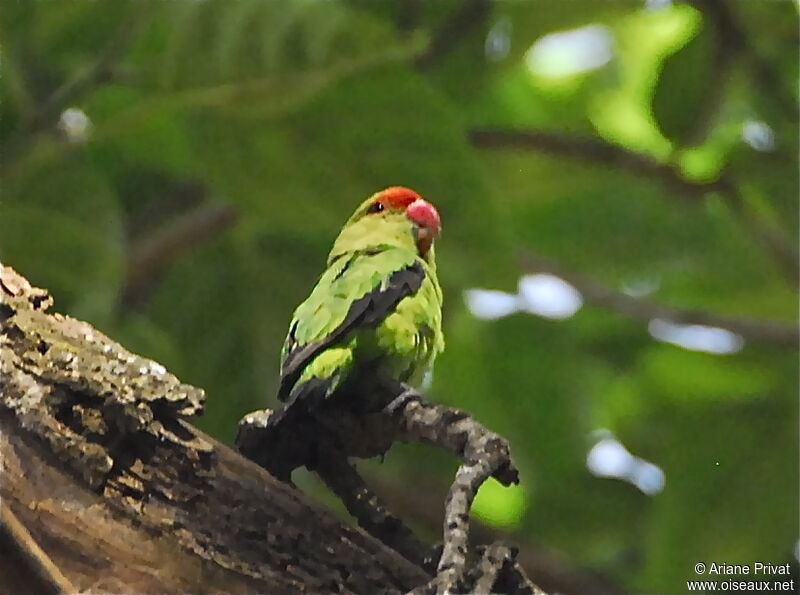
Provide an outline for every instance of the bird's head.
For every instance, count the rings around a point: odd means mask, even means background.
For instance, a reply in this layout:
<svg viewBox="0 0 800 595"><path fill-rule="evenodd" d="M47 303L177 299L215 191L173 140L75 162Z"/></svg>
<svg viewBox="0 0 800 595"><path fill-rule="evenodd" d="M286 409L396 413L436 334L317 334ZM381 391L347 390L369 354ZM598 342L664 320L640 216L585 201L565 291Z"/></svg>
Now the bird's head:
<svg viewBox="0 0 800 595"><path fill-rule="evenodd" d="M441 221L436 208L411 189L400 186L393 186L372 195L360 205L345 225L335 243L331 255L331 259L344 252L368 249L388 245L415 249L421 257L426 258L430 255L434 239L441 233Z"/></svg>

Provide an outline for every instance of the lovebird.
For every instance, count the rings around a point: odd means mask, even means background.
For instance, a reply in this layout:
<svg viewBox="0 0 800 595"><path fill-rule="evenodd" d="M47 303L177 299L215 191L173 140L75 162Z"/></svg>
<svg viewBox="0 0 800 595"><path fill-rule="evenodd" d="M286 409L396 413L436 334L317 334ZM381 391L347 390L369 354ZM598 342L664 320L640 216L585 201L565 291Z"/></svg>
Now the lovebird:
<svg viewBox="0 0 800 595"><path fill-rule="evenodd" d="M302 466L317 471L329 461L382 456L391 447L397 429L390 415L385 415L387 405L407 388L418 388L444 346L442 327L442 293L436 274L434 242L442 230L437 209L413 190L395 185L372 195L359 206L342 228L328 256L326 267L307 299L295 309L282 350L278 399L285 404L277 410L261 409L245 415L240 422L236 443L238 449L277 478L290 483L293 470Z"/></svg>
<svg viewBox="0 0 800 595"><path fill-rule="evenodd" d="M437 278L434 243L441 231L440 217L435 207L410 188L394 186L373 194L359 206L345 224L334 243L327 260L327 267L308 297L295 310L282 351L278 398L287 403L286 410L302 402L304 409L311 410L327 401L345 398L351 401L351 409L368 408L369 395L373 397L373 408L386 404L374 401L375 387L419 386L444 346L442 327L442 292Z"/></svg>

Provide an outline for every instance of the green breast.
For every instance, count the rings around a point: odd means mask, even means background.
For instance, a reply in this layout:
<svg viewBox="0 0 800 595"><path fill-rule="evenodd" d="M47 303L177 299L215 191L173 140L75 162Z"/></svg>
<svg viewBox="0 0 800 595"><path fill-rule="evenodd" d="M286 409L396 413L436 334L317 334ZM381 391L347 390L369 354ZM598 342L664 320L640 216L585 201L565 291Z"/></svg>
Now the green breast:
<svg viewBox="0 0 800 595"><path fill-rule="evenodd" d="M408 250L388 248L377 252L344 254L331 263L306 301L296 309L293 323L296 342L301 346L328 337L342 322L355 301L380 287L385 287L392 274L412 265L422 267L425 276L416 292L401 299L378 325L366 325L354 328L307 363L299 380L300 384L315 377L332 380L331 392L356 370L370 370L416 386L420 384L436 356L444 347L441 326L442 295L436 278L435 267ZM282 360L287 356L285 347Z"/></svg>
<svg viewBox="0 0 800 595"><path fill-rule="evenodd" d="M444 348L444 342L441 324L442 295L435 274L425 263L426 277L417 293L400 301L395 312L386 317L374 332L376 346L385 357L385 367L392 376L413 386L418 386L432 365L435 358Z"/></svg>

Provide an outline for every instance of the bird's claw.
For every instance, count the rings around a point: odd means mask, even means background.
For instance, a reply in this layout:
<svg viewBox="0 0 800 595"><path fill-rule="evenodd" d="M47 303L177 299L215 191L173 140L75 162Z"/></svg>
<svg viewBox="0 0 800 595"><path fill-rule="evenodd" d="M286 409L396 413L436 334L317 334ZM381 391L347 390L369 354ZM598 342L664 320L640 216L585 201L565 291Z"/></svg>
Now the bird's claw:
<svg viewBox="0 0 800 595"><path fill-rule="evenodd" d="M390 402L383 410L391 416L394 416L398 413L404 410L409 403L415 400L419 400L419 395L414 389L407 388Z"/></svg>

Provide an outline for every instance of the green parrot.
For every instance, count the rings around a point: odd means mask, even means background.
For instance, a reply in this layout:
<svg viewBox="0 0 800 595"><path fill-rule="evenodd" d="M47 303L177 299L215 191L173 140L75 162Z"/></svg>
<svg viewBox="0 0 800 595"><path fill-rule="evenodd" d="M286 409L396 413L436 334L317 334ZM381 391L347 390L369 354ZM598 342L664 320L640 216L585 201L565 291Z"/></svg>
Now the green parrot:
<svg viewBox="0 0 800 595"><path fill-rule="evenodd" d="M328 257L327 267L308 297L295 310L282 351L279 399L287 403L285 410L301 401L308 410L342 393L355 394L365 381L383 380L418 387L445 345L441 325L442 292L437 277L433 242L442 229L437 209L412 190L396 185L374 194L359 206L341 230Z"/></svg>

